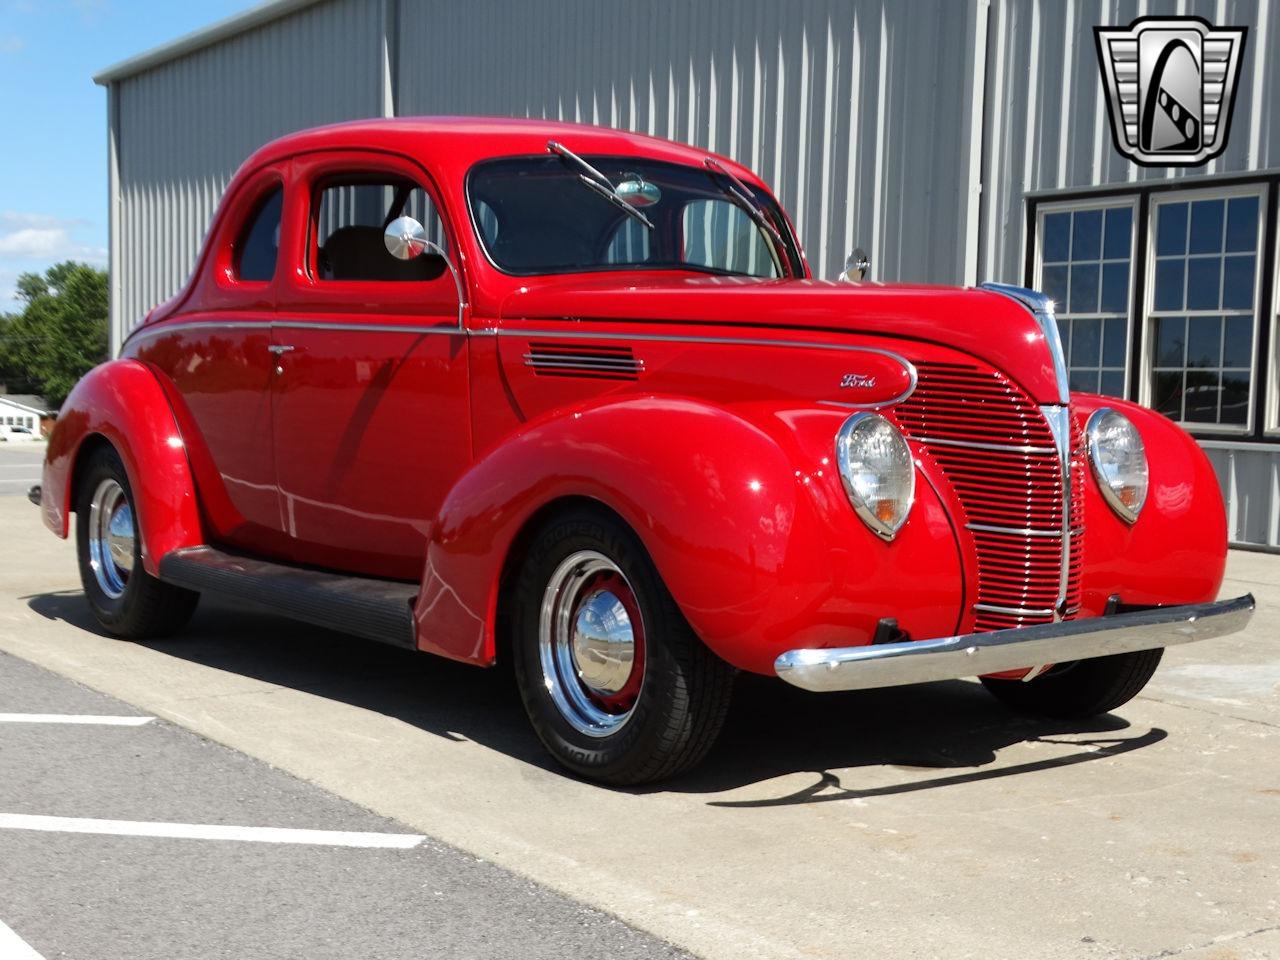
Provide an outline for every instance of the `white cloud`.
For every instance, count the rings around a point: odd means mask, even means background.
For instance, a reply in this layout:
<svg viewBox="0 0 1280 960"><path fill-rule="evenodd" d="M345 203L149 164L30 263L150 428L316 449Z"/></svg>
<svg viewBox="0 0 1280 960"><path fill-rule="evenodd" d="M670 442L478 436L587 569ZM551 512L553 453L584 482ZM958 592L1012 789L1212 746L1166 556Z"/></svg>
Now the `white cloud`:
<svg viewBox="0 0 1280 960"><path fill-rule="evenodd" d="M95 264L106 264L108 252L102 247L83 244L72 235L77 228L92 226L88 221L75 218L61 218L45 214L9 211L2 211L0 215L0 261L31 262L28 269L44 269L33 261L79 260Z"/></svg>
<svg viewBox="0 0 1280 960"><path fill-rule="evenodd" d="M90 225L88 221L80 218L61 218L46 214L9 211L0 211L0 225L7 227L34 227L41 228L60 227L67 228Z"/></svg>
<svg viewBox="0 0 1280 960"><path fill-rule="evenodd" d="M0 237L0 258L25 260L50 258L56 256L69 245L70 240L68 232L62 228L25 228Z"/></svg>

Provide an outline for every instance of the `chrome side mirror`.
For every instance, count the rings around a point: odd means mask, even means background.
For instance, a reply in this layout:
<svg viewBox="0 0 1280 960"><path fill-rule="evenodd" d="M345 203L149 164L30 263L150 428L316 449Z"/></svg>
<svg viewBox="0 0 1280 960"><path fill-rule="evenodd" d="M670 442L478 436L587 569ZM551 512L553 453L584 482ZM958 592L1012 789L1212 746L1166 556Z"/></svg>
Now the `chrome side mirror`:
<svg viewBox="0 0 1280 960"><path fill-rule="evenodd" d="M458 328L463 330L466 301L465 288L459 272L443 248L427 237L425 229L415 218L402 216L389 223L384 231L384 243L388 252L395 258L408 261L428 252L441 258L453 278L458 300Z"/></svg>
<svg viewBox="0 0 1280 960"><path fill-rule="evenodd" d="M868 254L859 246L847 257L843 272L839 275L839 279L848 282L858 282L864 279L870 268L870 260Z"/></svg>
<svg viewBox="0 0 1280 960"><path fill-rule="evenodd" d="M402 216L389 223L384 231L384 243L388 252L394 257L400 260L411 260L421 255L427 248L428 241L425 229L416 219L408 216Z"/></svg>

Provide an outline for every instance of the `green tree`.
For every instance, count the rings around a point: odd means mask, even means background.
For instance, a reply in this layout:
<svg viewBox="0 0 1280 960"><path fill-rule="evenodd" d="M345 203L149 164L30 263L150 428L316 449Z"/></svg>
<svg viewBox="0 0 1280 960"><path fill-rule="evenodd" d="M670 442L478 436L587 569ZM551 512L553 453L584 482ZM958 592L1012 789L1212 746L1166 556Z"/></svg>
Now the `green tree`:
<svg viewBox="0 0 1280 960"><path fill-rule="evenodd" d="M59 405L82 375L107 357L108 284L106 272L80 263L64 262L51 267L43 274L25 273L18 278L17 291L25 309L0 321L0 375L14 391L41 393L53 406Z"/></svg>

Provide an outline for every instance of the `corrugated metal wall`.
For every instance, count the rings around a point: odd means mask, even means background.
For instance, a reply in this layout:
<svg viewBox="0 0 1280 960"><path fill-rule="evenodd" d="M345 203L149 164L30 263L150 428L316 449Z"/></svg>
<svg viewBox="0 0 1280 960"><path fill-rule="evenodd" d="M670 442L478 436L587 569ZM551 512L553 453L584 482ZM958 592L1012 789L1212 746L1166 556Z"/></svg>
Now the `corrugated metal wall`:
<svg viewBox="0 0 1280 960"><path fill-rule="evenodd" d="M214 211L229 178L250 153L269 140L296 129L346 119L380 115L382 100L382 12L380 3L363 0L331 0L114 84L113 97L118 125L119 198L114 204L112 287L113 346L153 306L171 296L185 282Z"/></svg>
<svg viewBox="0 0 1280 960"><path fill-rule="evenodd" d="M1201 441L1218 475L1227 503L1229 539L1233 545L1245 545L1280 550L1280 447L1272 444L1244 444L1228 441Z"/></svg>
<svg viewBox="0 0 1280 960"><path fill-rule="evenodd" d="M1207 175L1280 167L1280 30L1280 9L1270 0L992 0L989 22L983 177L981 275L1016 282L1023 281L1025 194L1029 192ZM1233 121L1225 153L1201 168L1143 168L1123 158L1114 148L1092 30L1095 25L1127 25L1140 16L1197 15L1215 24L1247 27L1249 32L1241 65Z"/></svg>
<svg viewBox="0 0 1280 960"><path fill-rule="evenodd" d="M602 3L595 0L478 0L443 11L441 3L403 3L396 112L407 115L455 113L520 115L579 121L640 131L701 146L743 162L771 184L795 220L815 273L834 277L855 243L871 251L876 278L964 282L966 237L978 227L971 191L980 133L975 117L984 63L977 34L982 5L941 0L836 0L826 3L779 3L760 0L659 0L643 3Z"/></svg>

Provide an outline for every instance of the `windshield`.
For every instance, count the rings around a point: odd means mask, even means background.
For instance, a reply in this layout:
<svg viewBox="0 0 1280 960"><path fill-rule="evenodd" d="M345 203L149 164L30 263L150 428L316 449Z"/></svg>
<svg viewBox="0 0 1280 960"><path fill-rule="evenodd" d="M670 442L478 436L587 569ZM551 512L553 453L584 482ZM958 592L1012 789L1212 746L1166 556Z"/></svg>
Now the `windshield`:
<svg viewBox="0 0 1280 960"><path fill-rule="evenodd" d="M618 195L632 197L631 203L645 218L635 218L599 191L587 186L579 169L558 155L489 160L472 167L467 184L473 224L490 260L505 273L525 275L612 270L660 269L767 278L803 275L798 253L788 238L780 251L771 231L762 230L742 203L726 191L731 182L715 170L629 157L582 157L609 180ZM784 219L774 200L765 192L749 186L754 204L782 237L790 238Z"/></svg>

